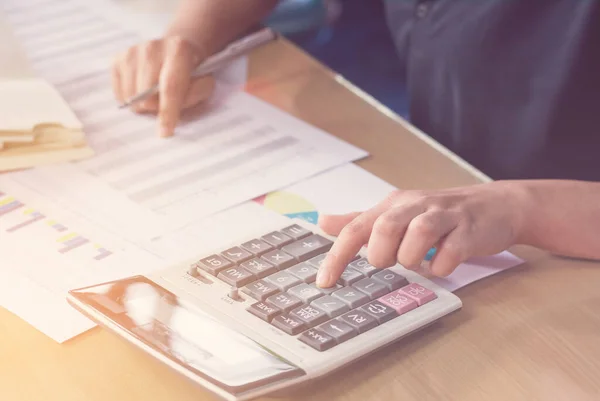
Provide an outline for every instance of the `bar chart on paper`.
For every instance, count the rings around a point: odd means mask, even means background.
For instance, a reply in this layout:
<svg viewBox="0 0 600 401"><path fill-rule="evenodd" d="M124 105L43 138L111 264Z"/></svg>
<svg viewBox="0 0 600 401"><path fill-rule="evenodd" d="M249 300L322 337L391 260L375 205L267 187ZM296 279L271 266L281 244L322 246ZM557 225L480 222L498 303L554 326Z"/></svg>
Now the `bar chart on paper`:
<svg viewBox="0 0 600 401"><path fill-rule="evenodd" d="M180 126L173 138L166 140L157 137L155 120L151 117L137 115L127 110L118 110L112 91L110 72L103 60L112 58L116 52L138 42L140 38L126 28L95 14L82 0L64 0L58 8L54 2L35 0L5 0L5 11L34 69L51 82L66 100L84 125L88 142L96 153L96 157L41 176L38 169L14 175L15 179L32 186L48 188L47 196L68 199L59 189L73 179L69 172L75 166L80 177L85 177L86 184L124 196L126 202L165 218L174 226L181 226L342 164L366 157L367 153L295 118L245 92L236 92L215 96L212 103L206 105L198 117ZM103 207L96 199L87 199L87 207ZM116 214L111 217L115 224L123 224L122 216ZM56 180L55 185L39 185L46 180ZM40 22L40 18L49 15L56 17ZM73 70L74 65L94 66ZM68 19L61 17L66 14L74 16ZM27 7L31 3L38 7Z"/></svg>
<svg viewBox="0 0 600 401"><path fill-rule="evenodd" d="M8 235L26 237L29 244L35 242L37 252L39 250L40 240L46 243L44 248L54 250L54 254L67 254L77 252L77 258L99 261L111 256L112 252L101 245L93 243L90 239L70 230L62 224L50 219L44 214L27 206L19 200L0 192L0 231L2 238L9 239Z"/></svg>
<svg viewBox="0 0 600 401"><path fill-rule="evenodd" d="M113 233L108 233L54 204L42 210L32 205L37 199L23 189L18 195L12 195L11 190L0 193L0 298L3 306L24 319L60 343L95 326L66 303L66 296L68 290L154 270L163 262L162 258L142 247L115 237Z"/></svg>

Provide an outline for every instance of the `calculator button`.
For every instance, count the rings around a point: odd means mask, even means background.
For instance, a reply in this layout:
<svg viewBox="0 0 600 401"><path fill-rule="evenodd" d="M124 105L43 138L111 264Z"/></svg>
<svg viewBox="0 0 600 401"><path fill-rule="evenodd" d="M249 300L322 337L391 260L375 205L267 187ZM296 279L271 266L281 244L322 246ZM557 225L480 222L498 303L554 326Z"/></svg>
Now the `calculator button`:
<svg viewBox="0 0 600 401"><path fill-rule="evenodd" d="M317 273L316 269L305 263L301 263L287 269L287 271L300 279L306 283L310 283L315 281Z"/></svg>
<svg viewBox="0 0 600 401"><path fill-rule="evenodd" d="M314 257L307 261L307 263L314 267L318 269L319 268L326 257L328 253L324 253Z"/></svg>
<svg viewBox="0 0 600 401"><path fill-rule="evenodd" d="M325 295L315 287L305 283L298 285L293 287L288 290L288 293L300 299L305 303L309 303L318 298Z"/></svg>
<svg viewBox="0 0 600 401"><path fill-rule="evenodd" d="M332 295L337 298L341 300L346 304L352 309L356 308L370 301L370 298L365 294L358 290L348 287L344 287L334 292Z"/></svg>
<svg viewBox="0 0 600 401"><path fill-rule="evenodd" d="M416 301L419 306L423 305L437 298L437 295L432 291L416 283L412 283L400 289L400 291Z"/></svg>
<svg viewBox="0 0 600 401"><path fill-rule="evenodd" d="M363 257L350 263L348 266L362 274L364 276L369 277L376 273L378 269L371 265L366 258Z"/></svg>
<svg viewBox="0 0 600 401"><path fill-rule="evenodd" d="M259 256L274 249L274 247L266 242L258 239L255 239L241 244L241 247L255 256Z"/></svg>
<svg viewBox="0 0 600 401"><path fill-rule="evenodd" d="M345 286L349 286L360 280L364 278L362 274L357 271L353 269L346 269L341 275L339 279L338 280L339 283Z"/></svg>
<svg viewBox="0 0 600 401"><path fill-rule="evenodd" d="M401 315L409 311L418 307L417 303L414 299L410 298L405 294L398 291L395 291L378 299L382 303L391 307L395 309L398 314Z"/></svg>
<svg viewBox="0 0 600 401"><path fill-rule="evenodd" d="M257 300L264 301L268 297L278 292L280 290L273 284L262 280L250 283L240 290L253 298Z"/></svg>
<svg viewBox="0 0 600 401"><path fill-rule="evenodd" d="M295 224L288 227L282 229L281 232L296 240L301 239L305 237L307 237L312 234L312 232L296 224Z"/></svg>
<svg viewBox="0 0 600 401"><path fill-rule="evenodd" d="M387 287L389 291L393 291L405 286L409 284L406 278L388 269L384 269L372 275L371 278L383 284Z"/></svg>
<svg viewBox="0 0 600 401"><path fill-rule="evenodd" d="M379 325L378 324L377 320L369 314L359 309L357 309L342 315L339 319L347 323L354 328L360 333L363 333Z"/></svg>
<svg viewBox="0 0 600 401"><path fill-rule="evenodd" d="M231 261L237 264L241 263L247 260L252 258L253 255L247 251L246 251L241 248L237 246L224 251L220 253Z"/></svg>
<svg viewBox="0 0 600 401"><path fill-rule="evenodd" d="M271 296L265 300L266 302L276 307L285 313L302 304L301 300L291 295L284 293L280 293Z"/></svg>
<svg viewBox="0 0 600 401"><path fill-rule="evenodd" d="M247 310L254 315L265 321L270 322L273 318L281 313L279 309L269 304L262 302L257 302L249 307Z"/></svg>
<svg viewBox="0 0 600 401"><path fill-rule="evenodd" d="M348 324L340 320L335 319L327 322L317 327L317 330L321 331L329 335L335 339L337 344L344 342L358 335L358 331L354 328Z"/></svg>
<svg viewBox="0 0 600 401"><path fill-rule="evenodd" d="M375 318L376 318L379 324L382 324L398 316L396 312L393 308L382 303L378 301L374 301L370 303L365 305L360 308Z"/></svg>
<svg viewBox="0 0 600 401"><path fill-rule="evenodd" d="M297 263L295 259L290 255L281 250L275 250L262 255L261 258L274 265L278 270L282 270L292 266Z"/></svg>
<svg viewBox="0 0 600 401"><path fill-rule="evenodd" d="M241 267L231 267L220 272L217 277L228 284L237 287L242 287L256 279L250 272L246 270Z"/></svg>
<svg viewBox="0 0 600 401"><path fill-rule="evenodd" d="M311 302L311 305L325 312L330 318L334 318L346 312L350 309L346 304L339 299L329 295L326 295Z"/></svg>
<svg viewBox="0 0 600 401"><path fill-rule="evenodd" d="M333 244L332 241L316 234L314 234L294 242L283 247L282 249L294 257L299 261L305 261L329 250Z"/></svg>
<svg viewBox="0 0 600 401"><path fill-rule="evenodd" d="M215 276L224 269L233 266L233 263L229 261L223 257L219 255L212 255L202 259L197 263L197 267Z"/></svg>
<svg viewBox="0 0 600 401"><path fill-rule="evenodd" d="M319 330L311 329L312 330L305 331L298 339L313 348L319 351L324 351L329 349L336 345L335 339L327 334Z"/></svg>
<svg viewBox="0 0 600 401"><path fill-rule="evenodd" d="M268 262L261 259L254 258L241 264L241 268L242 267L251 273L255 276L259 278L263 278L278 271L276 267Z"/></svg>
<svg viewBox="0 0 600 401"><path fill-rule="evenodd" d="M307 329L306 324L297 318L289 315L278 315L272 320L271 324L281 330L290 335L296 335Z"/></svg>
<svg viewBox="0 0 600 401"><path fill-rule="evenodd" d="M293 242L293 238L289 237L289 236L277 231L274 231L260 238L272 246L277 248L290 243Z"/></svg>
<svg viewBox="0 0 600 401"><path fill-rule="evenodd" d="M277 287L283 292L288 290L290 288L301 283L300 279L296 277L285 271L281 271L283 272L278 272L267 277L265 280L272 283Z"/></svg>
<svg viewBox="0 0 600 401"><path fill-rule="evenodd" d="M382 296L389 292L386 286L376 281L371 278L365 278L353 284L352 287L353 287L368 295L372 300Z"/></svg>
<svg viewBox="0 0 600 401"><path fill-rule="evenodd" d="M326 295L330 295L336 291L342 288L339 284L335 284L335 286L331 287L324 288L318 287L317 288L316 283L312 283L311 286L319 291L323 294Z"/></svg>
<svg viewBox="0 0 600 401"><path fill-rule="evenodd" d="M299 319L305 323L309 327L313 327L322 323L328 320L327 314L323 311L310 305L304 305L299 307L298 307L290 312L290 315Z"/></svg>

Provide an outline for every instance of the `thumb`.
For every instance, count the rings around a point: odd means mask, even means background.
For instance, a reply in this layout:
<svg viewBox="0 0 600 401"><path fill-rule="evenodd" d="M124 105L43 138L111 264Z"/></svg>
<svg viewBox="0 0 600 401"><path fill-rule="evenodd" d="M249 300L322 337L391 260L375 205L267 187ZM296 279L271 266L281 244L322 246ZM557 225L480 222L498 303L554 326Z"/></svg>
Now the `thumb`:
<svg viewBox="0 0 600 401"><path fill-rule="evenodd" d="M356 212L340 215L324 215L319 218L319 225L322 230L329 235L336 236L340 233L345 226L351 222L363 212Z"/></svg>

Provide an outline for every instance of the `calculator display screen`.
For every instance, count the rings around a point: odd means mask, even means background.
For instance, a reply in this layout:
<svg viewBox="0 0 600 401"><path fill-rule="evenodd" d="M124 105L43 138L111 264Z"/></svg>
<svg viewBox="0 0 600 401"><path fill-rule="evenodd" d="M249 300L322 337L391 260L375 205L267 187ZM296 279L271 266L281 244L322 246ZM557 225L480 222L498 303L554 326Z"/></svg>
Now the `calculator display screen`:
<svg viewBox="0 0 600 401"><path fill-rule="evenodd" d="M273 382L303 374L302 370L267 350L251 339L220 322L210 315L190 306L184 301L146 278L138 276L133 278L76 291L71 294L80 301L96 310L111 321L117 324L130 335L150 346L168 358L194 373L233 394L253 389Z"/></svg>

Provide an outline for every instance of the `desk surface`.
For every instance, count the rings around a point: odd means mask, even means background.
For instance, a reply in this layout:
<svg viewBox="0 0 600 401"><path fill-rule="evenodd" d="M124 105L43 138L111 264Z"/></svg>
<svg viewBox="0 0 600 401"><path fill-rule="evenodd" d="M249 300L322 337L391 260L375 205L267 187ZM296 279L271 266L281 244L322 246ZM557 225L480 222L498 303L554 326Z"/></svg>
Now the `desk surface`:
<svg viewBox="0 0 600 401"><path fill-rule="evenodd" d="M590 263L557 259L537 251L522 249L515 252L529 260L525 265L458 291L464 303L463 310L426 330L319 381L310 390L302 390L290 396L290 400L416 400L496 401L515 400L592 401L600 391L600 285L600 266ZM399 120L388 116L354 92L330 71L286 43L275 43L257 51L251 58L249 91L281 108L370 152L372 156L358 164L394 185L403 188L434 188L478 183L482 178L431 146ZM58 345L13 315L0 308L0 399L10 401L158 401L169 400L188 401L213 400L213 397L115 336L98 328L63 345Z"/></svg>

